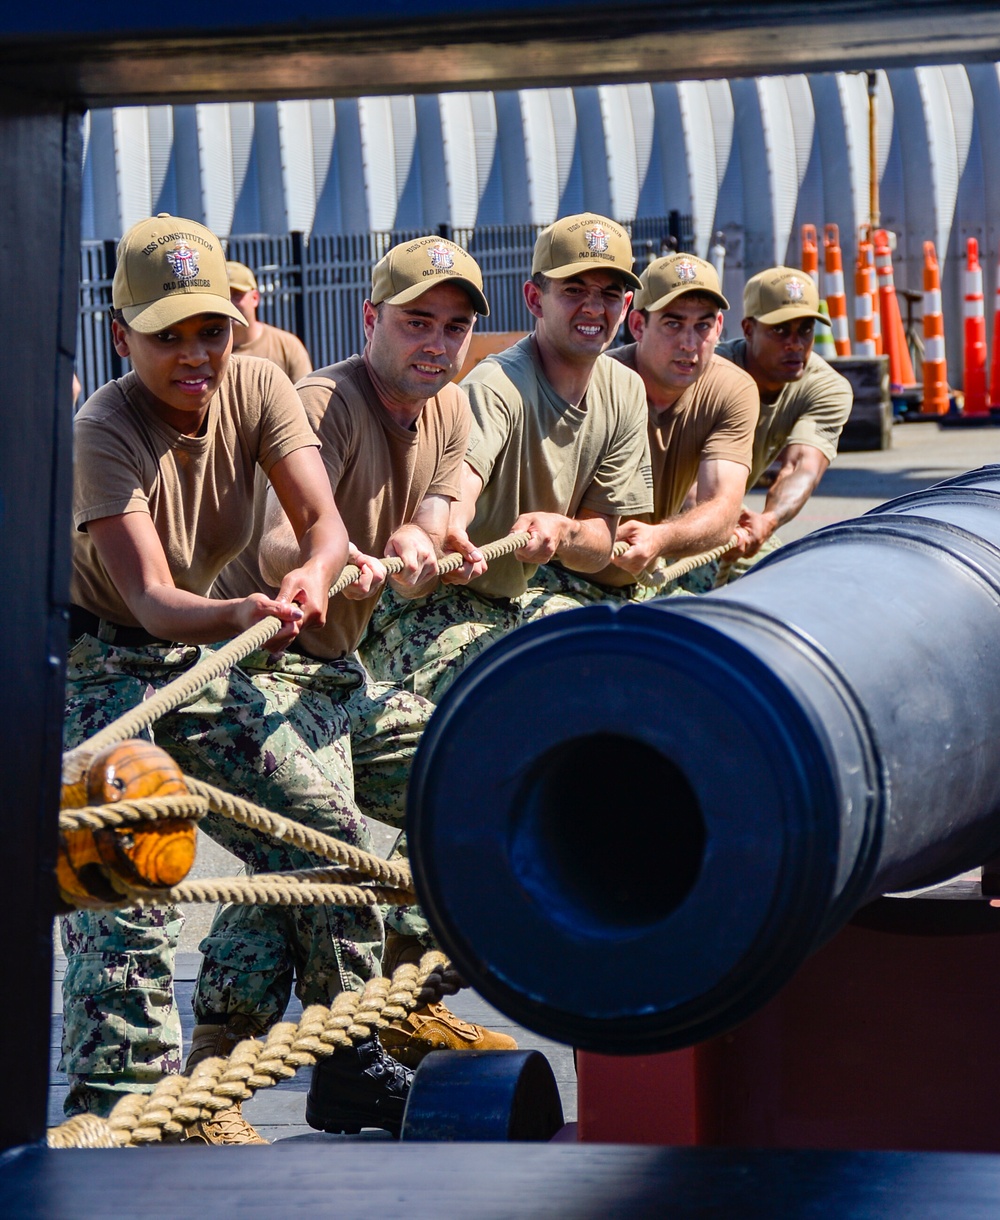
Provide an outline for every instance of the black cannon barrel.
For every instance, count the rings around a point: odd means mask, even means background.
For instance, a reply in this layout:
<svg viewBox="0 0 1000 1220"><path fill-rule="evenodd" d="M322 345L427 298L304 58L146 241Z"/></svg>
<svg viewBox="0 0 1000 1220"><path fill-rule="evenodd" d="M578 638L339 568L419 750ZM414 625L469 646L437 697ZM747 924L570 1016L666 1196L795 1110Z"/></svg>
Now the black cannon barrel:
<svg viewBox="0 0 1000 1220"><path fill-rule="evenodd" d="M620 1053L673 1049L723 1032L770 999L809 954L865 904L884 893L929 884L980 864L1000 846L1000 468L991 465L782 547L749 577L702 598L677 598L624 607L599 606L562 614L510 634L465 671L435 712L417 756L410 788L409 844L417 885L434 931L465 977L503 1011L539 1033L586 1048Z"/></svg>

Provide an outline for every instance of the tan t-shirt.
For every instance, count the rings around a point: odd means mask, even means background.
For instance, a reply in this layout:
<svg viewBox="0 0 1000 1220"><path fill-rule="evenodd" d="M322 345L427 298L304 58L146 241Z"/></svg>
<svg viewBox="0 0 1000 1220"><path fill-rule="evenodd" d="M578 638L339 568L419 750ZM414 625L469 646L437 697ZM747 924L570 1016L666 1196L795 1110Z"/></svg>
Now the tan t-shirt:
<svg viewBox="0 0 1000 1220"><path fill-rule="evenodd" d="M800 380L785 385L775 403L761 403L760 416L754 439L753 461L747 487L752 487L777 454L787 445L799 443L817 448L831 462L836 455L839 437L852 409L853 391L850 382L812 351ZM738 339L717 345L716 352L746 370L746 339Z"/></svg>
<svg viewBox="0 0 1000 1220"><path fill-rule="evenodd" d="M576 407L560 397L545 377L536 356L534 338L529 336L504 352L481 361L462 382L472 404L473 425L466 459L484 481L469 536L479 545L505 536L518 516L527 511L550 512L573 517L582 509L612 516L632 516L652 510L651 476L646 438L646 401L642 379L618 362L599 356L584 401ZM514 597L524 592L537 567L508 556L496 561L470 586L489 597Z"/></svg>
<svg viewBox="0 0 1000 1220"><path fill-rule="evenodd" d="M382 406L361 356L354 356L305 378L296 389L322 442L322 455L336 500L352 542L364 553L381 556L392 532L411 519L422 500L430 494L458 499L463 459L468 442L471 419L466 395L451 383L426 404L413 430L401 426ZM354 601L339 596L330 603L325 628L302 632L301 644L308 653L323 659L339 658L357 648L378 599ZM215 584L219 596L244 596L253 591L271 591L258 572L256 547L263 521L257 520L254 542L230 565Z"/></svg>
<svg viewBox="0 0 1000 1220"><path fill-rule="evenodd" d="M233 354L241 357L247 355L271 360L284 370L293 383L312 372L312 364L307 350L299 338L292 333L262 322L263 331L255 340L242 344L234 349Z"/></svg>
<svg viewBox="0 0 1000 1220"><path fill-rule="evenodd" d="M690 487L695 483L701 461L728 460L750 468L754 434L759 412L759 397L756 385L750 375L729 361L713 357L700 377L668 408L660 410L649 407L647 425L652 467L654 508L649 521L661 522L679 514ZM608 354L636 370L636 344L629 344Z"/></svg>
<svg viewBox="0 0 1000 1220"><path fill-rule="evenodd" d="M98 389L74 419L74 465L72 602L119 625L140 626L126 606L97 555L86 528L89 521L132 512L149 514L159 535L176 587L206 597L218 573L249 542L252 526L255 471L258 465L267 473L276 462L298 449L319 444L291 383L271 362L253 358L230 360L224 380L211 401L201 436L181 435L157 416L134 371Z"/></svg>
<svg viewBox="0 0 1000 1220"><path fill-rule="evenodd" d="M653 482L654 511L638 519L659 523L677 515L697 477L701 461L726 460L742 464L749 471L759 407L759 393L751 376L728 360L713 357L700 377L669 407L660 411L649 406L647 424ZM635 583L635 577L616 565L611 565L591 578L597 583L620 587ZM608 353L631 369L636 369L636 344L630 344Z"/></svg>

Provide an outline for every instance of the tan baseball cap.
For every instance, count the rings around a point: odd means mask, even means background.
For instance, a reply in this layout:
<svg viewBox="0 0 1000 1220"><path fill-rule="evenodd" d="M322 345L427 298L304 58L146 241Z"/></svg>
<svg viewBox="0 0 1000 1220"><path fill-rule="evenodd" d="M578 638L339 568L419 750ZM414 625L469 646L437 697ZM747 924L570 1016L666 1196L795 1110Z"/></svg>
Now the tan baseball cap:
<svg viewBox="0 0 1000 1220"><path fill-rule="evenodd" d="M566 278L594 269L610 269L620 272L627 287L638 289L642 284L632 270L634 260L629 236L622 227L605 217L590 212L561 218L541 232L535 242L531 274L542 273L553 278Z"/></svg>
<svg viewBox="0 0 1000 1220"><path fill-rule="evenodd" d="M652 261L640 277L640 288L635 294L632 304L634 309L655 312L663 309L677 298L687 293L699 293L710 297L717 302L720 309L727 310L730 305L722 293L717 272L712 264L687 253L673 253Z"/></svg>
<svg viewBox="0 0 1000 1220"><path fill-rule="evenodd" d="M238 261L228 260L226 266L230 288L239 292L258 291L258 285L253 271L246 265Z"/></svg>
<svg viewBox="0 0 1000 1220"><path fill-rule="evenodd" d="M383 303L401 305L414 300L439 283L454 281L467 291L478 314L489 316L489 306L484 294L482 272L477 262L461 247L439 236L428 236L397 244L373 268L371 302L374 306Z"/></svg>
<svg viewBox="0 0 1000 1220"><path fill-rule="evenodd" d="M819 312L819 295L815 284L808 273L787 266L776 266L759 273L746 282L744 293L744 317L754 319L768 325L775 325L798 318L810 318L829 324L829 319Z"/></svg>
<svg viewBox="0 0 1000 1220"><path fill-rule="evenodd" d="M117 262L112 291L112 306L122 312L128 325L142 333L154 334L192 316L204 313L223 315L243 325L247 322L231 302L225 257L219 239L208 229L197 222L162 213L131 226L117 246Z"/></svg>

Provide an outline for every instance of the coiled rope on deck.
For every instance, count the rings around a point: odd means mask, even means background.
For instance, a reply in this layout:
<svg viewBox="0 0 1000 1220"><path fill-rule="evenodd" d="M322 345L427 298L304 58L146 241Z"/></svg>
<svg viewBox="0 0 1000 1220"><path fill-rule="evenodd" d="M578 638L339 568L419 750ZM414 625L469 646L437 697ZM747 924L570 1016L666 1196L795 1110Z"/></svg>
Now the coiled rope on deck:
<svg viewBox="0 0 1000 1220"><path fill-rule="evenodd" d="M106 1120L92 1115L78 1116L47 1132L47 1144L51 1148L136 1146L182 1137L192 1124L249 1099L257 1091L293 1077L296 1072L366 1038L391 1021L403 1019L416 1008L456 993L464 984L443 954L430 950L417 965L408 962L397 967L391 979L371 979L362 991L340 992L328 1007L309 1005L298 1022L274 1025L265 1040L247 1039L239 1043L228 1057L201 1060L189 1076L174 1074L162 1078L149 1094L126 1094L116 1104Z"/></svg>

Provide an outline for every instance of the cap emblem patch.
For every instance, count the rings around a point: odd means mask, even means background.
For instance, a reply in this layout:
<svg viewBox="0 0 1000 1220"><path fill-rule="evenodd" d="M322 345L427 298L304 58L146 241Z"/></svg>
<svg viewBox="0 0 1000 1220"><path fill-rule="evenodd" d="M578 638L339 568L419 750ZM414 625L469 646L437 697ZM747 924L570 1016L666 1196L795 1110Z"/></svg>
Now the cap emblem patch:
<svg viewBox="0 0 1000 1220"><path fill-rule="evenodd" d="M802 281L795 278L790 278L786 284L786 290L789 301L798 303L804 300L805 294L805 287Z"/></svg>
<svg viewBox="0 0 1000 1220"><path fill-rule="evenodd" d="M584 235L587 243L588 249L592 252L598 254L606 254L609 245L608 236L605 230L599 226L595 226L594 228L586 230Z"/></svg>
<svg viewBox="0 0 1000 1220"><path fill-rule="evenodd" d="M454 268L454 258L450 249L442 243L438 243L428 249L428 254L435 272L448 272Z"/></svg>
<svg viewBox="0 0 1000 1220"><path fill-rule="evenodd" d="M194 279L198 275L199 267L197 254L190 246L183 242L178 242L172 251L167 251L166 256L171 269L175 277L180 280Z"/></svg>
<svg viewBox="0 0 1000 1220"><path fill-rule="evenodd" d="M694 264L688 260L680 260L674 263L674 269L677 279L683 283L688 283L693 281L698 278L698 270Z"/></svg>

